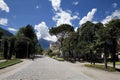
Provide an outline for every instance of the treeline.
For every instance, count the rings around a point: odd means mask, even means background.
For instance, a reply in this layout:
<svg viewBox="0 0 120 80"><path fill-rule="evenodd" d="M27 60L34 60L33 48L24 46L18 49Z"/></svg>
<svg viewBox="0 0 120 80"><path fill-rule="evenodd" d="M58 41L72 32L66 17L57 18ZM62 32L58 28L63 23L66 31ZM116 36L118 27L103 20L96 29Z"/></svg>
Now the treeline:
<svg viewBox="0 0 120 80"><path fill-rule="evenodd" d="M117 56L116 56L119 52L119 46L118 42L120 38L120 19L114 19L105 24L105 25L101 23L96 23L89 22L89 21L83 24L78 28L76 32L74 30L73 26L67 24L63 24L57 27L53 27L48 31L52 34L50 35L56 35L60 44L59 51L56 55L56 52L55 54L51 52L54 56L62 57L66 60L73 61L80 60L84 60L88 61L92 64L93 63L104 61L105 65L105 68L107 68L107 64L108 60L113 62L113 68L115 68L115 64L116 60L118 60ZM103 57L100 56L104 55L103 56ZM50 53L50 50L49 51Z"/></svg>
<svg viewBox="0 0 120 80"><path fill-rule="evenodd" d="M15 58L34 58L35 54L40 53L41 53L43 49L42 48L37 39L37 37L33 28L31 25L27 25L27 26L20 28L16 35L11 37L1 37L5 34L1 31L0 32L1 43L1 47L3 50L3 57L6 59L11 59L13 55Z"/></svg>

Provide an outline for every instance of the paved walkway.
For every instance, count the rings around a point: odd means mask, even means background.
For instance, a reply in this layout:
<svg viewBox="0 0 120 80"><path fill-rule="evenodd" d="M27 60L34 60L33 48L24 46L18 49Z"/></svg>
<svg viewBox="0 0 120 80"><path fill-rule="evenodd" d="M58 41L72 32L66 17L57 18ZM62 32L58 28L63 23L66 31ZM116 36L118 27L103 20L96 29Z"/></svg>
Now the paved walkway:
<svg viewBox="0 0 120 80"><path fill-rule="evenodd" d="M60 62L53 59L46 57L42 57L44 58L38 58L33 61L32 61L27 65L26 65L23 67L21 68L20 66L19 70L12 70L11 72L1 75L0 78L2 80L93 80L93 79L87 76L82 73L77 71L77 70L72 67L68 65L67 64L69 63Z"/></svg>
<svg viewBox="0 0 120 80"><path fill-rule="evenodd" d="M14 66L13 65L11 69L10 66L7 71L6 69L6 72L2 73L0 73L0 80L120 80L120 76L119 78L120 72L109 72L96 69L86 67L82 66L86 63L75 63L75 64L67 62L60 62L50 58L49 57L45 57L39 56L38 58L33 61L32 60L28 60ZM8 70L12 69L13 70L9 71ZM5 71L5 70L4 68L3 71ZM1 72L1 69L0 71Z"/></svg>

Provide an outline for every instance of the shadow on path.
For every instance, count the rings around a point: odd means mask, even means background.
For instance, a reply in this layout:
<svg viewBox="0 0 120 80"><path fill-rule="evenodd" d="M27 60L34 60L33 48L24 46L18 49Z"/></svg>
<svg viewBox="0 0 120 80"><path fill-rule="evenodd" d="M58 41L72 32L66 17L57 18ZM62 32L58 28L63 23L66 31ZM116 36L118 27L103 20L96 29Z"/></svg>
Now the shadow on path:
<svg viewBox="0 0 120 80"><path fill-rule="evenodd" d="M120 72L120 69L118 68L116 68L116 71Z"/></svg>

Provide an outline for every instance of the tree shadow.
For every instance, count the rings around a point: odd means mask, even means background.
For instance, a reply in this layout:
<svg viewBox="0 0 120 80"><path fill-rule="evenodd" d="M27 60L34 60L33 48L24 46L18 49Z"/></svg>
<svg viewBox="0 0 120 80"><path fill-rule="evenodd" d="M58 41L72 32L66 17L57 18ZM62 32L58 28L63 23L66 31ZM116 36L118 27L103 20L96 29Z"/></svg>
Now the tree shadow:
<svg viewBox="0 0 120 80"><path fill-rule="evenodd" d="M120 72L120 69L118 68L116 68L116 71Z"/></svg>

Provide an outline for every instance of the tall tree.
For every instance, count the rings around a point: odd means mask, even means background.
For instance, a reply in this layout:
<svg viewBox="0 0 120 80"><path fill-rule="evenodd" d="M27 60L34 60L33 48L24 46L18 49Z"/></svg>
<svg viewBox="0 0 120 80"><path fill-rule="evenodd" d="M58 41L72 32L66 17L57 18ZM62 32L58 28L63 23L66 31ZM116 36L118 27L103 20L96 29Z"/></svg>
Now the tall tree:
<svg viewBox="0 0 120 80"><path fill-rule="evenodd" d="M1 41L2 37L4 34L4 33L1 29L0 31L0 47L1 45Z"/></svg>
<svg viewBox="0 0 120 80"><path fill-rule="evenodd" d="M69 58L74 58L75 62L76 60L76 53L75 55L76 51L77 46L76 48L77 42L77 33L75 32L71 32L67 38L65 38L65 40L63 42L64 46L63 44L63 48L64 52L67 52L69 53L65 56L67 56L67 61L68 59ZM65 54L66 53L64 53L64 54Z"/></svg>
<svg viewBox="0 0 120 80"><path fill-rule="evenodd" d="M5 37L4 42L4 58L7 59L8 59L8 41Z"/></svg>
<svg viewBox="0 0 120 80"><path fill-rule="evenodd" d="M97 55L96 57L97 53L97 43L98 45L97 40L97 35L96 37L97 32L101 29L102 26L103 28L103 24L99 23L95 24L91 22L87 21L86 23L82 25L79 29L79 31L80 39L79 37L78 47L83 50L80 52L83 53L87 56L85 56L87 60L88 58L91 62L91 64L94 63L95 64L96 59Z"/></svg>
<svg viewBox="0 0 120 80"><path fill-rule="evenodd" d="M107 70L107 61L108 63L107 58L108 56L110 52L109 53L110 49L110 44L111 46L110 42L111 44L110 40L109 36L110 38L108 31L106 27L101 27L101 29L97 32L97 36L98 40L97 38L97 44L96 44L98 49L99 49L101 53L104 53L104 57L103 55L104 59L105 67Z"/></svg>
<svg viewBox="0 0 120 80"><path fill-rule="evenodd" d="M24 36L29 38L34 42L32 43L37 44L38 40L37 41L37 37L33 28L31 25L28 25L26 26L22 28L21 27L17 34L19 36Z"/></svg>
<svg viewBox="0 0 120 80"><path fill-rule="evenodd" d="M22 28L18 31L17 36L18 36L18 39L20 39L20 36L21 38L26 38L26 39L24 39L24 44L28 46L26 46L27 47L26 49L28 49L28 51L26 50L27 51L27 54L29 52L31 55L35 55L35 53L36 51L35 51L36 49L35 49L38 42L37 37L33 28L31 25L28 25ZM18 42L22 42L20 40L18 40ZM18 45L18 46L22 46L22 45ZM28 55L25 56L30 57ZM28 42L26 43L26 41ZM28 38L28 39L27 38ZM32 52L32 53L31 52Z"/></svg>
<svg viewBox="0 0 120 80"><path fill-rule="evenodd" d="M80 36L80 40L82 43L86 43L85 44L81 46L85 46L84 49L86 52L86 53L90 53L90 54L91 58L90 56L91 62L91 63L94 62L95 64L95 59L94 61L95 57L93 55L95 54L93 53L94 51L95 37L95 24L92 24L94 23L87 21L89 22L87 22L81 26L80 33L81 31Z"/></svg>
<svg viewBox="0 0 120 80"><path fill-rule="evenodd" d="M111 41L111 51L110 51L112 54L113 68L115 68L115 62L116 60L115 59L117 51L117 39L119 38L120 32L120 19L115 19L111 20L110 22L107 22L109 23L105 25L108 27L106 27L108 31L110 37L109 37Z"/></svg>
<svg viewBox="0 0 120 80"><path fill-rule="evenodd" d="M15 43L16 37L14 36L12 37L10 37L9 40L9 50L8 59L11 59L12 56L14 51L15 51Z"/></svg>
<svg viewBox="0 0 120 80"><path fill-rule="evenodd" d="M68 38L69 33L74 31L74 29L71 25L67 24L63 24L57 27L52 27L49 31L51 35L56 35L61 45L60 49L61 48L62 50L63 45L63 41L67 36Z"/></svg>

